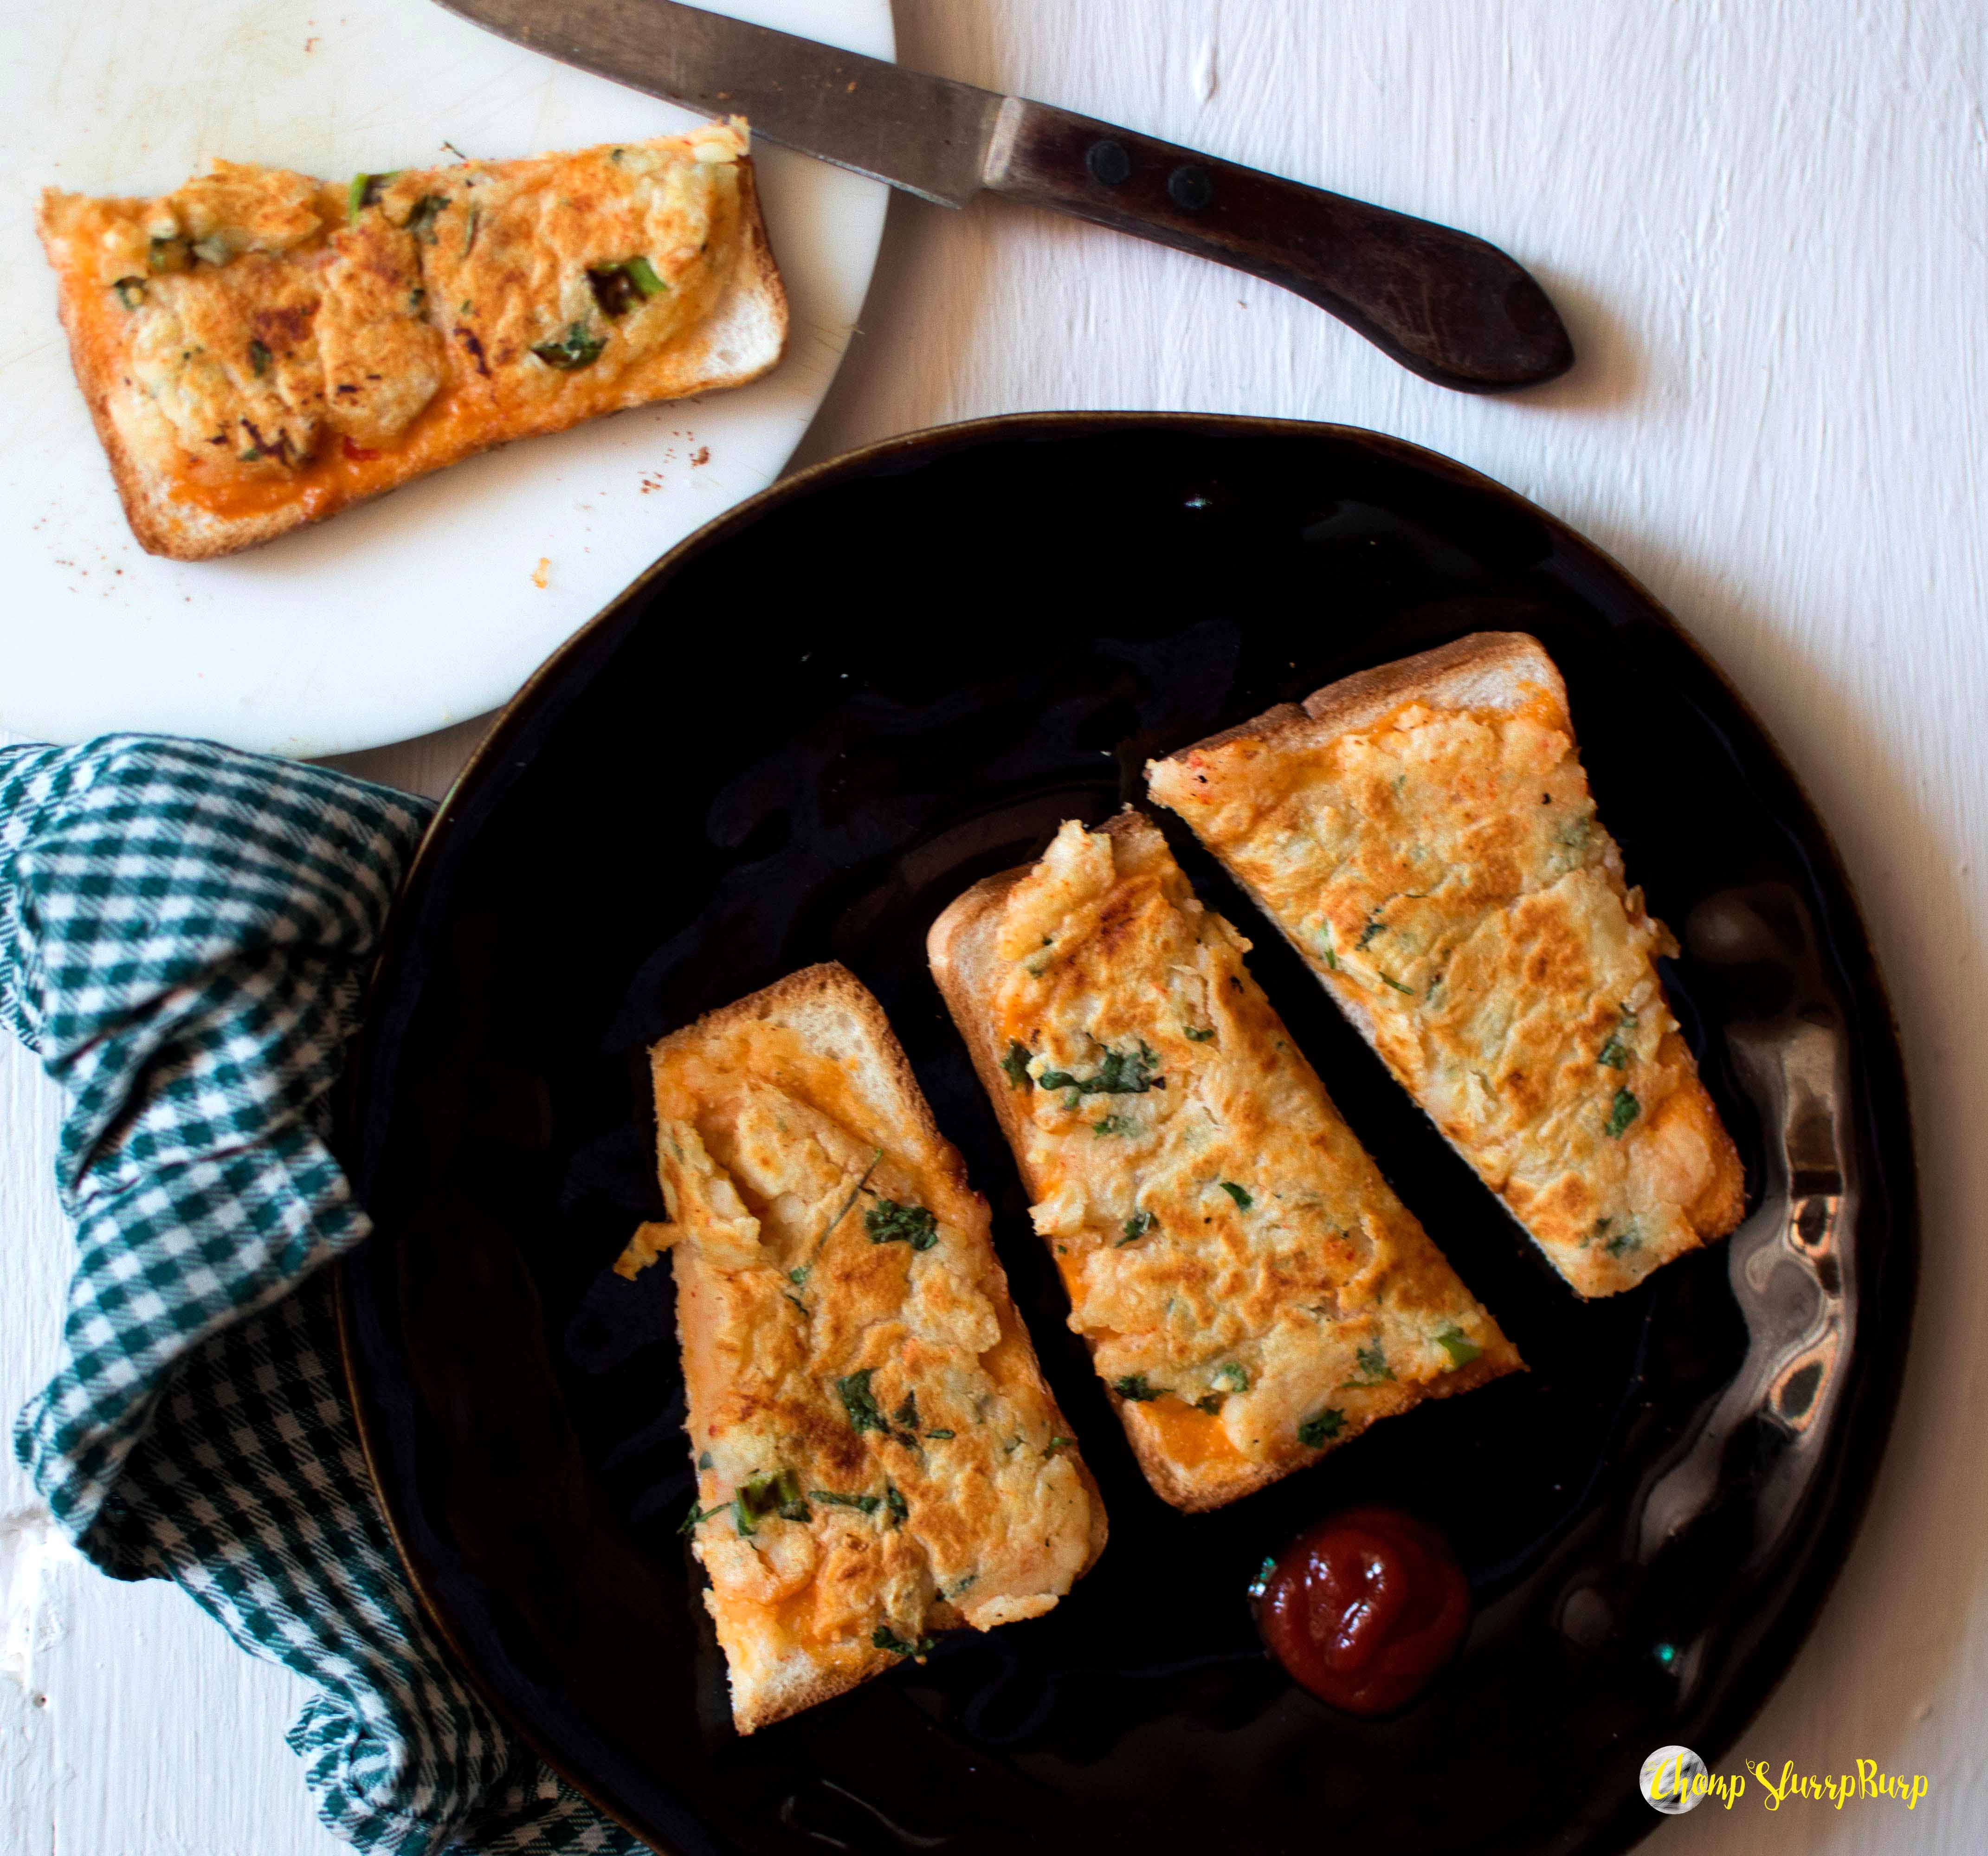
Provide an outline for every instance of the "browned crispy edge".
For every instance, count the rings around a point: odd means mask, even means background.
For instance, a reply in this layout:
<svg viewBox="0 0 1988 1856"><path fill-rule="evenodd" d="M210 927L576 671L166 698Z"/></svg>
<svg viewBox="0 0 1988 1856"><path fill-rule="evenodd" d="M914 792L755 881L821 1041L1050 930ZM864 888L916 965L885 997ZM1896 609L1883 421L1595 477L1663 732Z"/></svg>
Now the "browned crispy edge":
<svg viewBox="0 0 1988 1856"><path fill-rule="evenodd" d="M1026 866L997 874L973 885L942 911L928 934L927 950L931 972L1010 1146L1032 1200L1041 1197L1044 1183L1034 1176L1027 1161L1026 1121L1019 1107L1019 1094L1000 1067L991 1009L995 964L992 949L1002 904L1009 891L1034 867ZM1427 1398L1466 1391L1521 1365L1508 1339L1509 1361L1491 1350L1386 1411L1372 1413L1368 1423L1346 1432L1316 1452L1290 1460L1253 1466L1230 1477L1198 1478L1184 1472L1162 1452L1138 1401L1124 1400L1107 1383L1106 1389L1148 1482L1165 1501L1187 1513L1207 1512L1229 1505L1316 1461L1378 1422ZM1149 823L1129 808L1100 828L1115 837Z"/></svg>
<svg viewBox="0 0 1988 1856"><path fill-rule="evenodd" d="M1489 672L1504 671L1543 688L1555 705L1560 725L1574 733L1564 680L1550 654L1528 634L1487 632L1469 634L1446 645L1348 676L1313 692L1299 705L1281 704L1148 765L1148 792L1155 767L1172 763L1188 764L1194 754L1246 739L1270 745L1323 742L1376 722L1409 700L1439 703L1457 699ZM1693 1208L1692 1226L1702 1244L1728 1236L1744 1215L1744 1173L1735 1144L1693 1067L1695 1085L1705 1094L1719 1139L1716 1181ZM1232 869L1229 874L1294 949L1367 1042L1378 1050L1371 1017L1317 974L1307 951L1297 943L1252 886ZM1499 1195L1494 1195L1523 1231L1526 1228ZM1567 1285L1585 1300L1592 1298L1570 1281Z"/></svg>
<svg viewBox="0 0 1988 1856"><path fill-rule="evenodd" d="M299 503L248 516L225 517L174 500L168 482L144 470L127 448L110 414L110 396L122 366L121 356L111 347L86 340L78 306L84 284L56 261L55 245L42 212L37 211L37 228L59 281L59 313L69 342L72 363L133 533L147 553L188 562L213 559L245 550L383 495L418 479L519 438L548 435L631 406L570 415L550 408L544 417L489 441L467 445L448 456L391 478L363 495L325 503L308 513ZM755 171L750 156L740 157L742 248L735 276L710 315L685 333L686 338L708 337L733 306L757 296L779 330L772 352L762 363L722 376L698 377L692 364L701 348L687 339L674 381L635 405L743 386L769 372L784 355L788 319L787 299L760 210Z"/></svg>
<svg viewBox="0 0 1988 1856"><path fill-rule="evenodd" d="M938 1146L954 1182L986 1209L986 1199L971 1188L962 1157L940 1131L904 1052L880 1002L848 968L833 961L804 968L732 1004L714 1011L657 1042L651 1056L748 1020L773 1019L790 1004L831 998L858 1019L874 1041L879 1060L898 1094L898 1111ZM705 1287L693 1247L677 1246L671 1253L678 1294L678 1321L687 1395L686 1435L695 1456L695 1439L704 1428L709 1401L718 1391L691 1371L688 1329L702 1308ZM883 1662L866 1669L818 1672L813 1679L781 1691L770 1703L748 1715L735 1711L735 1726L743 1736L850 1689L892 1665ZM1030 1336L1009 1293L997 1253L992 1259L1001 1287L1003 1329L1013 1328L1040 1384L1060 1435L1071 1431L1037 1361ZM1076 1464L1091 1502L1092 1526L1089 1554L1077 1577L1094 1567L1106 1543L1109 1528L1100 1492L1091 1472L1079 1455Z"/></svg>

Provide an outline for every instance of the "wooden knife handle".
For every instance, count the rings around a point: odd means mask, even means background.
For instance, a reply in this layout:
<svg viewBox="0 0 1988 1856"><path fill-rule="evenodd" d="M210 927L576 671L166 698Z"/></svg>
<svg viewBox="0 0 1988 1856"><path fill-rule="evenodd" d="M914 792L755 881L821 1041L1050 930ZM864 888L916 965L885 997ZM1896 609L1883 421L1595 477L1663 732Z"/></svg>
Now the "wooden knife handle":
<svg viewBox="0 0 1988 1856"><path fill-rule="evenodd" d="M986 162L984 184L999 193L1184 249L1280 284L1331 313L1412 372L1449 387L1489 393L1540 382L1564 374L1575 358L1569 336L1543 288L1525 269L1495 246L1469 235L1205 155L1012 96L1003 103Z"/></svg>

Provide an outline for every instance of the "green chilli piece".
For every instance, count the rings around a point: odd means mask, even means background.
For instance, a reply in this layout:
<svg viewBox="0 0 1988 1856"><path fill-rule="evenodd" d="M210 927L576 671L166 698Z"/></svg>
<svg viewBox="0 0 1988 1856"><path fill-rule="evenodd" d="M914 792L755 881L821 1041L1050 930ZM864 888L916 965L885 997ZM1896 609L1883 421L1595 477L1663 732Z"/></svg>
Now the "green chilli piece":
<svg viewBox="0 0 1988 1856"><path fill-rule="evenodd" d="M589 284L602 313L611 319L619 318L643 301L666 292L669 286L658 276L647 257L639 256L627 260L587 268Z"/></svg>
<svg viewBox="0 0 1988 1856"><path fill-rule="evenodd" d="M1337 1437L1344 1428L1344 1413L1335 1408L1328 1408L1302 1421L1297 1428L1298 1440L1304 1448L1316 1449Z"/></svg>
<svg viewBox="0 0 1988 1856"><path fill-rule="evenodd" d="M144 279L134 276L117 279L111 286L117 295L123 307L127 311L136 311L145 300L147 286Z"/></svg>
<svg viewBox="0 0 1988 1856"><path fill-rule="evenodd" d="M1229 1195L1239 1209L1246 1212L1253 1209L1254 1202L1252 1195L1243 1186L1231 1182L1224 1181L1219 1182L1222 1190Z"/></svg>
<svg viewBox="0 0 1988 1856"><path fill-rule="evenodd" d="M586 321L576 319L556 340L533 345L530 351L548 367L560 371L576 371L591 365L606 348L606 337L593 336Z"/></svg>
<svg viewBox="0 0 1988 1856"><path fill-rule="evenodd" d="M1617 1089L1603 1130L1608 1138L1620 1139L1640 1113L1640 1104L1637 1097L1627 1087Z"/></svg>
<svg viewBox="0 0 1988 1856"><path fill-rule="evenodd" d="M756 1522L775 1513L789 1520L805 1521L812 1518L795 1473L790 1468L751 1477L734 1495L735 1523L740 1535L749 1537L756 1531Z"/></svg>
<svg viewBox="0 0 1988 1856"><path fill-rule="evenodd" d="M387 171L375 174L355 173L348 188L347 205L348 221L355 221L363 209L377 204L384 188L398 176L401 171Z"/></svg>
<svg viewBox="0 0 1988 1856"><path fill-rule="evenodd" d="M1452 1368L1466 1367L1481 1356L1483 1348L1467 1338L1458 1326L1452 1324L1439 1332L1434 1338L1448 1355Z"/></svg>

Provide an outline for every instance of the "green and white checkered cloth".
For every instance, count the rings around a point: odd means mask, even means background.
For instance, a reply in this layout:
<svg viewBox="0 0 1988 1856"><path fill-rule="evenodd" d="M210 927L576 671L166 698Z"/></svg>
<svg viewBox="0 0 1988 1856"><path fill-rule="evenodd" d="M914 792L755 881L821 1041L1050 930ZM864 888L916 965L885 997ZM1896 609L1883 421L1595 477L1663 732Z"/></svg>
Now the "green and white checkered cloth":
<svg viewBox="0 0 1988 1856"><path fill-rule="evenodd" d="M73 748L0 749L0 1018L66 1092L56 1183L78 1239L59 1372L19 1418L15 1452L60 1523L91 1560L117 1578L170 1577L249 1652L285 1664L319 1689L288 1735L326 1824L366 1852L638 1852L642 1847L551 1774L474 1692L423 1620L394 1550L363 1456L341 1372L326 1265L365 1239L369 1225L326 1144L330 1104L374 946L430 810L425 803L331 772L190 741L120 735Z"/></svg>

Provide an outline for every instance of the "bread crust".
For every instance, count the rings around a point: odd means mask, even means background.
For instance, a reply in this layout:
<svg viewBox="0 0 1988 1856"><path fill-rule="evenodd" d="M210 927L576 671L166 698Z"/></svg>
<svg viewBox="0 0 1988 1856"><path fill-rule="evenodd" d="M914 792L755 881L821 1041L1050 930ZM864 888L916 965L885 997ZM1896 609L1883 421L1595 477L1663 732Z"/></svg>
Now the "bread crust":
<svg viewBox="0 0 1988 1856"><path fill-rule="evenodd" d="M549 435L615 411L742 386L770 372L784 353L789 316L787 299L762 215L751 157L739 159L741 240L733 275L711 314L682 333L668 353L644 364L644 390L618 407L575 411L554 403L495 435L472 438L441 455L405 458L404 468L381 470L360 494L326 493L251 513L223 515L174 496L171 482L135 457L119 425L113 403L120 393L136 397L141 392L126 377L124 354L89 302L101 290L66 261L51 215L58 194L45 193L37 217L37 230L59 281L58 307L75 374L132 532L147 553L190 563L242 552L375 499L430 474L520 438Z"/></svg>
<svg viewBox="0 0 1988 1856"><path fill-rule="evenodd" d="M1196 779L1195 757L1242 742L1269 751L1321 746L1337 737L1367 729L1410 702L1442 708L1512 712L1544 701L1553 723L1572 741L1574 731L1564 678L1544 647L1528 634L1506 632L1473 634L1439 647L1348 676L1313 692L1300 705L1284 704L1183 748L1148 766L1148 791L1195 824L1193 813L1178 802ZM1744 1172L1736 1150L1693 1067L1691 1084L1703 1098L1714 1171L1710 1186L1686 1208L1692 1229L1700 1243L1723 1237L1737 1226L1744 1212ZM1303 961L1368 1043L1387 1060L1375 1021L1352 987L1331 984L1307 948L1249 877L1211 843L1231 875ZM1584 1299L1631 1287L1640 1276L1602 1286L1586 1284L1569 1276L1569 1284ZM1430 1114L1431 1123L1465 1161L1476 1166L1471 1154ZM1500 1202L1530 1236L1531 1230L1500 1194ZM1549 1259L1565 1273L1562 1259L1547 1250Z"/></svg>
<svg viewBox="0 0 1988 1856"><path fill-rule="evenodd" d="M1052 1187L1032 1166L1025 1100L1002 1070L992 1005L999 975L996 944L1004 904L1010 893L1035 867L1026 865L991 876L971 886L942 912L928 933L927 949L930 968L1033 1200L1042 1200ZM1107 1381L1105 1388L1144 1475L1163 1500L1185 1513L1205 1513L1228 1505L1275 1482L1303 1465L1304 1459L1276 1460L1199 1475L1189 1474L1165 1452L1159 1430L1142 1402L1124 1398ZM1523 1368L1515 1349L1501 1336L1474 1361L1413 1391L1401 1391L1398 1402L1373 1419L1408 1408L1422 1398L1445 1397L1475 1388L1507 1372ZM1143 816L1128 809L1097 830L1115 840L1154 828Z"/></svg>
<svg viewBox="0 0 1988 1856"><path fill-rule="evenodd" d="M794 1027L843 1046L859 1046L866 1104L894 1123L889 1131L900 1150L928 1149L952 1186L985 1211L985 1199L970 1190L963 1160L939 1129L900 1043L879 1002L856 976L838 962L806 967L662 1039L653 1049L659 1063L673 1051L707 1042L735 1027L759 1020ZM671 1252L678 1290L678 1322L688 1398L687 1432L695 1455L697 1439L712 1435L716 1411L729 1383L715 1332L719 1275L695 1243L677 1242ZM752 1733L850 1689L893 1665L894 1658L881 1651L873 1657L834 1667L795 1657L747 1691L733 1673L734 1722L742 1734ZM1040 1368L996 1259L992 1265L1000 1292L996 1303L1002 1349L1014 1349L1025 1362L1059 1432L1070 1429ZM1079 1455L1070 1459L1089 1499L1090 1533L1078 1577L1094 1567L1107 1540L1108 1526L1097 1483ZM941 1601L927 1617L935 1630L959 1628L969 1621L955 1607Z"/></svg>

